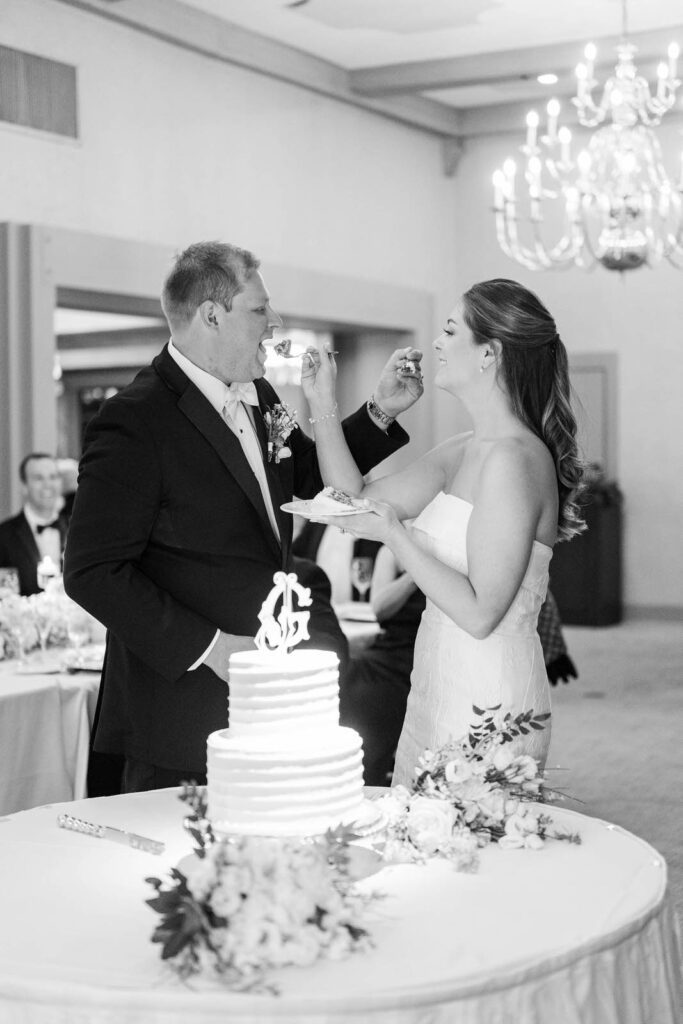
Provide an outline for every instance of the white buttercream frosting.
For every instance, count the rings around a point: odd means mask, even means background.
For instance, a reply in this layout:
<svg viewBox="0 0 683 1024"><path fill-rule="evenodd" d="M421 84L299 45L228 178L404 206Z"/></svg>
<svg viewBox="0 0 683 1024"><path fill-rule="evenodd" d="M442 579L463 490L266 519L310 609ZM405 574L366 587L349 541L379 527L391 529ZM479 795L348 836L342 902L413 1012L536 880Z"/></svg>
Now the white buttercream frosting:
<svg viewBox="0 0 683 1024"><path fill-rule="evenodd" d="M208 814L218 832L264 835L315 835L344 820L351 822L361 809L363 801L362 749L360 736L352 729L339 727L338 659L333 652L300 650L287 654L255 651L238 653L230 658L230 728L212 733L208 739Z"/></svg>

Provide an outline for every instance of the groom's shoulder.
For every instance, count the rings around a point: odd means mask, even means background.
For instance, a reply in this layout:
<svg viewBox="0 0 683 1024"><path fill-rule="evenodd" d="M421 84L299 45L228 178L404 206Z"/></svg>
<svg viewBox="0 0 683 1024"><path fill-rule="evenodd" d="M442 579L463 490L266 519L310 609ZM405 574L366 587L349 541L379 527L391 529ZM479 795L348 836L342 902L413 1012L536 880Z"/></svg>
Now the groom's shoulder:
<svg viewBox="0 0 683 1024"><path fill-rule="evenodd" d="M157 402L166 399L173 402L173 394L167 383L158 371L153 362L139 371L135 376L132 381L119 390L110 401L112 405L120 407L132 407L138 405L144 406L151 402Z"/></svg>

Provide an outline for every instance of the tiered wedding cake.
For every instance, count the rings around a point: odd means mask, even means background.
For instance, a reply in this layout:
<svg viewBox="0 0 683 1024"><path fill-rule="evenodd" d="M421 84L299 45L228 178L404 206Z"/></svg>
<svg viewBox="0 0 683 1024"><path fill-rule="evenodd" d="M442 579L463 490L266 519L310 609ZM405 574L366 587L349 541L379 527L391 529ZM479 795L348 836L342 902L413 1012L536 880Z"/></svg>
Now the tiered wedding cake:
<svg viewBox="0 0 683 1024"><path fill-rule="evenodd" d="M316 835L343 821L349 823L362 817L363 803L362 749L360 736L352 729L339 727L338 659L333 652L310 650L288 652L287 648L308 637L308 613L291 611L291 591L298 593L300 605L310 604L310 591L298 585L293 574L278 573L274 578L276 585L260 612L262 626L256 639L258 650L234 654L230 660L230 728L212 733L208 739L208 814L216 832L277 836ZM275 605L281 597L283 603L277 622L274 617Z"/></svg>

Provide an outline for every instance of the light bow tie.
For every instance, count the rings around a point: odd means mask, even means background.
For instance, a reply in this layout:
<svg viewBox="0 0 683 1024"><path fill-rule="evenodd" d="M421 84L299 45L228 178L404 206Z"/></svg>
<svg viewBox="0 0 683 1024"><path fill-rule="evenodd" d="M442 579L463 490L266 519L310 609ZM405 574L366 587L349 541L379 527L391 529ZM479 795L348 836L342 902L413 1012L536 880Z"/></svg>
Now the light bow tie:
<svg viewBox="0 0 683 1024"><path fill-rule="evenodd" d="M258 398L256 388L254 382L234 382L228 386L228 390L224 409L233 419L239 402L242 402L254 406L258 406Z"/></svg>

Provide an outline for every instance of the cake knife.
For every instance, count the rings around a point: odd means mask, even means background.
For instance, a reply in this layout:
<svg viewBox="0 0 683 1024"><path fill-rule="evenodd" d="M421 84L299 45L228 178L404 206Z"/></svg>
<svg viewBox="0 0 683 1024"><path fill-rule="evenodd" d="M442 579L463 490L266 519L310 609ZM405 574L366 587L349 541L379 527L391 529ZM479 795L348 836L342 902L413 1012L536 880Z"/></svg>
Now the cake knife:
<svg viewBox="0 0 683 1024"><path fill-rule="evenodd" d="M121 843L140 850L158 855L164 852L165 846L163 842L156 841L134 833L125 831L118 828L91 823L65 813L57 816L57 823L60 828L71 830Z"/></svg>

